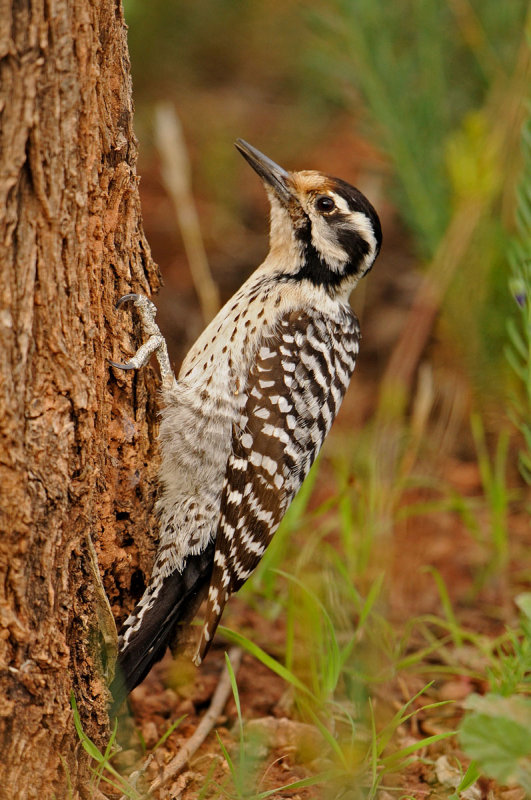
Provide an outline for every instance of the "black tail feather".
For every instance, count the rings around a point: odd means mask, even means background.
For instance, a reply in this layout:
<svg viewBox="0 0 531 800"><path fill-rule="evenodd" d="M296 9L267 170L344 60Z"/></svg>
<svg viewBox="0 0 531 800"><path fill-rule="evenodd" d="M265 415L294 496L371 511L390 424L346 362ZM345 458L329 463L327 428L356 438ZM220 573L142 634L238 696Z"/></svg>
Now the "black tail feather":
<svg viewBox="0 0 531 800"><path fill-rule="evenodd" d="M176 637L178 625L189 622L195 614L208 587L212 570L215 543L213 540L201 554L188 557L183 573L175 572L166 578L152 608L145 612L139 629L131 635L126 648L119 653L115 670L115 676L110 688L114 700L109 715L114 717L125 698L147 675L154 664L162 658L168 646L172 645Z"/></svg>

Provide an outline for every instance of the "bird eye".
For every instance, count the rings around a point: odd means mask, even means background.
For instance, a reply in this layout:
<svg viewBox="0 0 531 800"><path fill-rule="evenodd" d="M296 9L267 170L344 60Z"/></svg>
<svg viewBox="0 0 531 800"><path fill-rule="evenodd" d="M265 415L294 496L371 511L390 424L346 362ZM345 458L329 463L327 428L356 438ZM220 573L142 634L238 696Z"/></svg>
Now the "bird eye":
<svg viewBox="0 0 531 800"><path fill-rule="evenodd" d="M330 196L326 195L322 195L317 198L316 202L316 206L317 210L324 213L332 211L335 207L335 202Z"/></svg>

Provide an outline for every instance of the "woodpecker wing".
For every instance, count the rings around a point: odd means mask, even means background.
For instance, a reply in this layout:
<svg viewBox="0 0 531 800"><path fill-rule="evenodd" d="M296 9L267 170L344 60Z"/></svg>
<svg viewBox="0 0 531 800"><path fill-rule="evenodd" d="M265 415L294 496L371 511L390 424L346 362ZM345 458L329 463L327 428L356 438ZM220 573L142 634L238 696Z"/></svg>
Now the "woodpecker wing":
<svg viewBox="0 0 531 800"><path fill-rule="evenodd" d="M299 310L291 311L280 318L274 333L261 339L245 390L247 399L239 424L234 426L232 448L222 493L212 576L209 589L205 621L195 661L199 664L207 651L228 597L240 588L258 564L290 503L306 476L329 430L343 398L355 365L359 339L359 328L356 316L345 306L343 319L337 321L318 313Z"/></svg>

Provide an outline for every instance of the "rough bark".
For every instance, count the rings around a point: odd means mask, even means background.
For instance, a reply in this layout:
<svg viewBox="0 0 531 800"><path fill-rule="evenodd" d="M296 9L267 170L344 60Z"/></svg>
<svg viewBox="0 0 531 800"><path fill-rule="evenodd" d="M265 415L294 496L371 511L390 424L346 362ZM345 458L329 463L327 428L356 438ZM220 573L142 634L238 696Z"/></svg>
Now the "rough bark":
<svg viewBox="0 0 531 800"><path fill-rule="evenodd" d="M22 799L83 796L88 764L73 727L69 693L74 690L86 732L101 745L107 730L104 638L112 645L114 628L91 546L93 541L114 613L120 613L123 597L139 595L153 549L150 535L156 461L153 439L153 376L116 374L105 358L120 360L134 349L130 314L113 310L118 296L131 291L153 292L160 281L142 231L136 171L136 143L132 128L132 100L125 26L119 0L3 0L0 4L0 554L0 795Z"/></svg>

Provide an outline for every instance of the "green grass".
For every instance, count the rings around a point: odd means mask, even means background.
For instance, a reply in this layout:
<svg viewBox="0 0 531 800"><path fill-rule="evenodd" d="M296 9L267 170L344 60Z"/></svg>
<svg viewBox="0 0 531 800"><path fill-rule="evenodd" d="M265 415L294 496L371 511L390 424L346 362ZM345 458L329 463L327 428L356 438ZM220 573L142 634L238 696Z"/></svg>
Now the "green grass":
<svg viewBox="0 0 531 800"><path fill-rule="evenodd" d="M387 580L382 570L374 576L374 565L379 559L379 548L398 518L457 510L484 551L490 577L496 581L507 569L509 554L508 513L511 496L506 483L507 436L501 435L493 457L489 454L480 419L476 415L472 423L483 490L477 498L460 497L455 489L438 503L401 506L399 490L413 486L419 462L411 457L411 435L405 430L400 437L405 449L392 461L397 474L387 474L387 480L394 486L393 499L379 518L383 528L374 525L373 505L358 504L359 497L374 497L374 469L358 469L356 492L342 491L315 509L306 495L293 518L285 520L278 543L282 558L275 552L276 542L271 543L270 564L289 563L289 570L275 568L250 583L246 597L254 594L253 605L263 608L273 602L276 614L285 617L287 634L284 659L273 658L256 642L223 628L221 632L283 678L292 690L294 714L318 729L331 770L323 787L324 797L340 797L341 787L357 780L362 796L374 797L379 786L392 784L392 776L403 774L422 750L457 735L454 728L432 736L421 737L407 747L397 747L393 742L412 714L433 712L445 704L435 699L412 711L422 692L434 693L431 681L457 675L477 682L488 681L494 691L504 691L507 697L519 696L529 678L529 632L526 624L490 639L462 626L449 589L438 570L428 565L440 598L440 615L422 615L405 621L401 631L386 620ZM405 700L397 712L388 719L375 718L370 697L402 675L425 675L430 681L419 694ZM471 748L472 765L464 765L455 797L477 779L485 761ZM346 488L349 468L339 454L336 474L337 484ZM475 582L471 575L471 589L475 594L485 581L481 565ZM475 519L488 520L487 535L480 537ZM364 509L367 514L370 537L362 535ZM360 563L374 577L368 582L359 571ZM356 547L363 547L364 557L361 563ZM365 451L369 459L374 449L368 446ZM366 585L364 596L356 584ZM435 486L424 475L422 483ZM378 477L379 491L386 491Z"/></svg>
<svg viewBox="0 0 531 800"><path fill-rule="evenodd" d="M118 723L118 717L114 721L113 728L106 747L103 753L84 731L74 694L72 692L70 700L72 709L74 725L79 739L83 748L95 766L91 766L91 784L95 790L102 791L102 784L106 784L121 793L121 795L129 800L145 800L147 796L146 792L137 789L136 784L144 771L147 759L132 776L126 777L110 762L120 753L121 749L117 743ZM182 716L173 722L148 753L150 758L156 750L161 747L186 717ZM146 752L145 744L140 736L140 741L145 756ZM70 779L67 771L68 784L70 788Z"/></svg>
<svg viewBox="0 0 531 800"><path fill-rule="evenodd" d="M221 751L229 769L230 779L223 784L213 783L212 788L231 800L265 800L276 795L281 791L294 790L311 786L322 783L324 776L312 776L298 781L294 781L269 790L257 791L257 787L260 782L260 774L261 760L257 755L260 742L259 738L246 737L237 682L228 654L225 655L228 670L237 713L238 742L236 757L231 756L218 734L218 741Z"/></svg>
<svg viewBox="0 0 531 800"><path fill-rule="evenodd" d="M121 792L130 800L142 800L143 795L137 791L135 787L128 782L111 763L114 752L117 730L117 718L114 723L114 727L104 752L100 751L96 744L87 736L83 729L75 698L72 692L71 703L74 723L78 737L84 749L96 766L91 768L92 776L92 783L95 789L99 789L102 782Z"/></svg>
<svg viewBox="0 0 531 800"><path fill-rule="evenodd" d="M484 496L489 512L489 537L492 554L490 561L490 569L496 572L502 572L506 569L509 554L508 531L507 521L510 495L506 482L509 435L507 430L500 432L492 462L487 447L484 428L479 416L474 414L471 421L472 431L477 453L477 459L483 487Z"/></svg>
<svg viewBox="0 0 531 800"><path fill-rule="evenodd" d="M516 221L516 231L510 243L509 258L510 273L509 290L514 300L513 313L507 320L508 343L505 352L517 380L512 401L514 413L513 419L522 436L522 446L519 453L519 463L521 472L528 484L531 484L531 398L531 119L529 115L522 129L522 155L523 161L522 172L517 194Z"/></svg>
<svg viewBox="0 0 531 800"><path fill-rule="evenodd" d="M473 499L471 518L495 520L503 527L498 537L480 536L472 524L470 533L484 550L494 580L506 571L511 547L507 524L510 493L506 487L505 441L490 455L478 417L473 423L483 488L481 496L456 500L456 490L444 497L444 488L424 473L418 485L438 486L442 499L434 503L405 505L408 490L417 483L417 472L422 466L422 450L406 427L397 439L403 444L386 463L384 478L372 463L381 433L364 431L364 444L349 462L336 448L336 462L322 460L270 547L266 564L249 583L244 596L248 603L286 627L285 648L269 653L267 643L221 626L220 635L240 646L283 681L292 704L288 715L313 727L322 742L322 765L306 764L307 778L272 790L262 787L269 766L259 742L245 730L246 710L239 697L237 679L228 663L237 716L233 747L219 738L219 757L228 765L228 777L220 782L213 769L202 790L203 798L220 796L236 800L259 800L278 792L319 785L319 797L338 798L354 784L360 788L355 797L375 798L380 788L391 789L430 748L444 754L447 740L456 740L456 724L432 735L417 735L405 745L402 738L415 718L439 714L450 705L438 698L434 682L457 676L488 685L489 695L506 698L508 709L471 702L459 739L474 765L462 764L461 790L481 773L505 777L508 760L521 757L514 747L499 771L493 761L495 754L476 741L486 714L498 721L504 714L515 741L514 715L527 708L531 651L529 600L525 594L518 600L522 610L520 624L491 639L462 625L449 588L436 568L426 565L440 596L440 613L418 615L398 625L387 620L392 591L381 550L398 520L468 508ZM94 762L93 785L110 784L133 800L143 795L112 763L116 752L116 727L102 753L83 732L74 700L74 720L80 741ZM387 687L398 687L411 678L424 680L423 688L401 699L393 711L382 700ZM311 492L325 473L333 496L316 507ZM181 719L168 729L157 745L162 747ZM509 773L526 786L525 769ZM356 484L349 479L350 470L356 470ZM343 487L336 495L333 486Z"/></svg>
<svg viewBox="0 0 531 800"><path fill-rule="evenodd" d="M467 712L460 726L459 735L461 744L466 753L474 759L481 771L503 783L517 784L523 787L527 793L531 795L531 745L529 734L531 727L531 593L525 593L515 598L521 612L519 628L508 630L504 641L492 652L491 663L486 673L489 681L489 692L482 696L476 694L470 695L465 704Z"/></svg>

